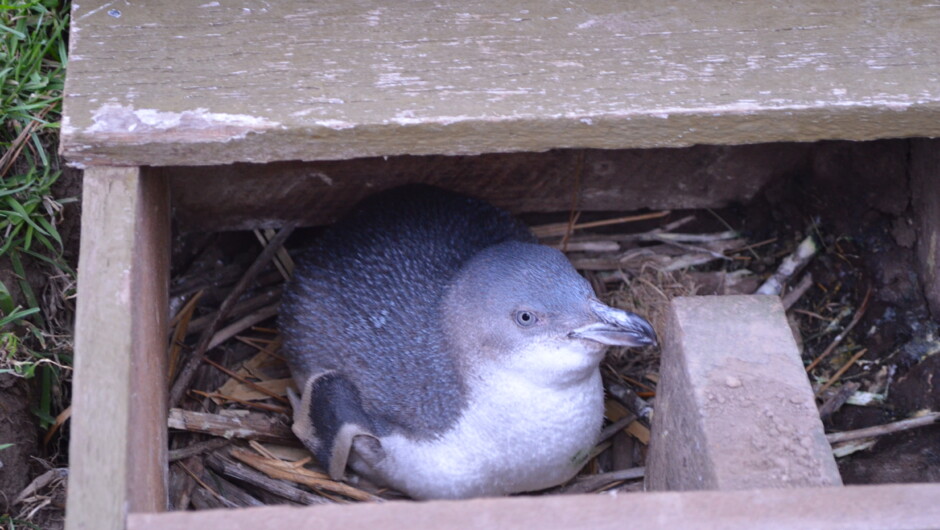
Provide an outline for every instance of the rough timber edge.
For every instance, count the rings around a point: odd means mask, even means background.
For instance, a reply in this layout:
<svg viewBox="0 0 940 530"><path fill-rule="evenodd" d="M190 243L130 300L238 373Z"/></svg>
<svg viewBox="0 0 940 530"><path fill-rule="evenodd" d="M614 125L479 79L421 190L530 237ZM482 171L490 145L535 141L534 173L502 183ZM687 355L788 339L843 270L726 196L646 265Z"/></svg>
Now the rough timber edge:
<svg viewBox="0 0 940 530"><path fill-rule="evenodd" d="M119 530L125 527L125 517L129 511L158 511L166 509L166 341L170 230L169 192L166 178L145 175L139 168L92 168L85 172L75 342L75 366L70 451L71 460L66 525L69 530Z"/></svg>
<svg viewBox="0 0 940 530"><path fill-rule="evenodd" d="M931 103L786 108L758 107L743 109L706 108L665 113L653 108L650 112L614 115L547 117L507 117L503 119L471 119L446 122L430 119L406 125L393 123L357 124L342 128L318 126L295 129L284 126L267 126L256 129L231 131L226 124L198 130L170 130L152 135L136 135L117 132L91 132L64 126L60 151L70 164L81 168L95 166L146 166L217 165L239 162L262 163L281 161L341 160L377 156L418 155L474 155L486 153L541 152L553 149L578 148L614 149L672 147L686 147L699 144L730 145L777 142L807 142L835 139L861 141L885 138L940 137L940 102Z"/></svg>
<svg viewBox="0 0 940 530"><path fill-rule="evenodd" d="M891 485L733 491L670 492L476 499L467 501L397 502L318 506L300 508L279 506L233 510L217 510L160 514L132 513L128 520L128 530L179 530L193 528L226 528L230 530L256 530L280 528L386 528L392 530L526 528L569 530L573 528L614 529L637 527L652 529L688 528L733 530L768 529L910 529L935 528L940 518L940 484Z"/></svg>

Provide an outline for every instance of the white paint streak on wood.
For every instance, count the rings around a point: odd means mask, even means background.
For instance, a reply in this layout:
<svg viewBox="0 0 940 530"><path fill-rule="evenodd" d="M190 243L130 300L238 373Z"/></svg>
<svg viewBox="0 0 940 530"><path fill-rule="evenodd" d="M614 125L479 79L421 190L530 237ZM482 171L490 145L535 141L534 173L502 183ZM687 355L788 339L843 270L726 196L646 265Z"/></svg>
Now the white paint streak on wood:
<svg viewBox="0 0 940 530"><path fill-rule="evenodd" d="M84 19L112 6L116 2L108 2L104 4L91 10L86 13L83 13L79 19ZM78 10L80 7L77 5L73 5L73 10Z"/></svg>
<svg viewBox="0 0 940 530"><path fill-rule="evenodd" d="M150 130L211 129L221 126L228 127L232 126L255 130L277 127L277 123L251 116L220 113L212 113L203 108L178 113L161 111L154 109L135 109L131 106L115 104L105 104L97 110L92 117L93 125L86 130L91 133L134 132L144 132ZM127 99L133 99L133 95Z"/></svg>
<svg viewBox="0 0 940 530"><path fill-rule="evenodd" d="M131 133L137 135L147 135L153 133L170 133L176 136L182 136L194 132L204 135L208 134L213 141L229 141L243 138L250 133L256 133L279 127L279 123L253 116L210 112L205 107L179 112L170 112L147 108L136 109L131 105L108 103L99 107L92 116L92 124L84 132L91 135L117 135ZM74 133L70 120L64 120L63 129ZM130 93L124 99L135 100L138 94Z"/></svg>

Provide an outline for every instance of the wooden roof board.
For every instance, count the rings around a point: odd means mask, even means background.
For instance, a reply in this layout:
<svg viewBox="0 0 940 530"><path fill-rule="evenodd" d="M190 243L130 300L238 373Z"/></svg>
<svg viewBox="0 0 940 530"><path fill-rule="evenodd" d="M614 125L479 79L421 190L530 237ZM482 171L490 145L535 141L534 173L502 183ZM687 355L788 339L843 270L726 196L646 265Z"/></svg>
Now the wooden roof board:
<svg viewBox="0 0 940 530"><path fill-rule="evenodd" d="M936 3L871 0L863 2L682 2L587 0L581 1L419 0L404 2L283 0L278 2L189 0L136 3L87 0L73 4L72 34L61 151L76 165L195 165L286 160L320 160L403 154L472 154L488 152L537 151L562 147L616 148L925 136L940 136L940 7Z"/></svg>

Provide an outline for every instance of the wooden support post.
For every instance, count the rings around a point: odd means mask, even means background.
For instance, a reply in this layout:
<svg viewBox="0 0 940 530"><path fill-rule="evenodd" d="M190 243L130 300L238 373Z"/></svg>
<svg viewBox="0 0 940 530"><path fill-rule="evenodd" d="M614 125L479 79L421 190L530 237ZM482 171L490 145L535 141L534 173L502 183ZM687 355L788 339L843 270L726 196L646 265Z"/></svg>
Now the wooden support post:
<svg viewBox="0 0 940 530"><path fill-rule="evenodd" d="M129 511L161 511L166 509L166 352L170 231L169 195L166 177L145 174L140 168L99 167L87 169L84 176L82 224L75 340L72 427L70 449L71 466L68 495L66 528L70 530L118 530L124 528Z"/></svg>
<svg viewBox="0 0 940 530"><path fill-rule="evenodd" d="M841 478L824 431L798 350L778 296L704 296L673 299L663 339L664 343L646 478L648 490L740 489L825 486L841 485Z"/></svg>
<svg viewBox="0 0 940 530"><path fill-rule="evenodd" d="M933 318L940 321L940 139L916 139L911 141L910 161L911 165L910 169L912 192L913 219L916 236L917 268Z"/></svg>

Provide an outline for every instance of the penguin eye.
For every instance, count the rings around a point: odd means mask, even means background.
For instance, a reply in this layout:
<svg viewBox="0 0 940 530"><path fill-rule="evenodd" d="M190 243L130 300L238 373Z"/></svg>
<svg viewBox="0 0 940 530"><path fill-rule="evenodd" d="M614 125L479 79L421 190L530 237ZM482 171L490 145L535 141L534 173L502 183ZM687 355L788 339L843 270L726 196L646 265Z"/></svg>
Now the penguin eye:
<svg viewBox="0 0 940 530"><path fill-rule="evenodd" d="M517 324L522 327L529 327L536 323L537 319L534 313L525 310L521 310L514 313L514 319Z"/></svg>

